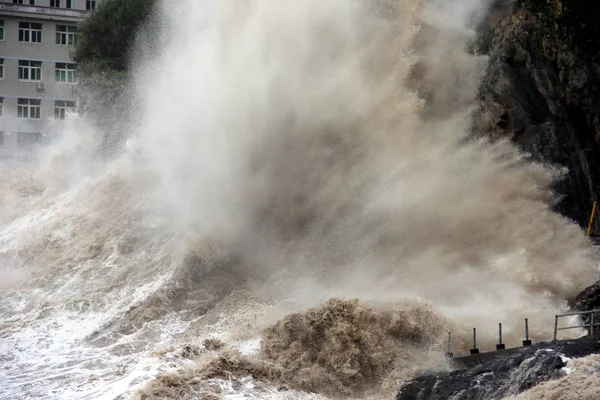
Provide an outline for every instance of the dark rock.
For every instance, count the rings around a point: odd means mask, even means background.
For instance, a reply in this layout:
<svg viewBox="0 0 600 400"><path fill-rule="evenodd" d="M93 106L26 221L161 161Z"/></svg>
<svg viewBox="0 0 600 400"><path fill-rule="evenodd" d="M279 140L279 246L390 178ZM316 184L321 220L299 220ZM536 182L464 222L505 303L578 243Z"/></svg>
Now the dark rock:
<svg viewBox="0 0 600 400"><path fill-rule="evenodd" d="M197 357L202 353L202 349L196 346L192 345L185 345L181 350L181 356L185 358L192 359L196 358Z"/></svg>
<svg viewBox="0 0 600 400"><path fill-rule="evenodd" d="M572 305L572 309L580 311L590 311L600 309L600 281L596 282L577 295ZM590 315L583 315L581 318L584 324L590 324ZM600 313L595 313L595 323L600 323ZM600 326L598 326L596 332L600 332Z"/></svg>
<svg viewBox="0 0 600 400"><path fill-rule="evenodd" d="M509 137L535 161L566 168L566 176L553 187L559 196L555 209L583 226L587 226L593 201L597 199L600 187L600 65L585 52L571 45L570 38L560 34L561 30L552 28L555 24L551 17L533 13L523 8L517 8L496 21L489 29L494 33L494 38L489 46L489 66L480 89L480 113L476 117L476 132L494 138Z"/></svg>
<svg viewBox="0 0 600 400"><path fill-rule="evenodd" d="M499 352L496 357L470 367L462 368L451 372L419 377L404 384L400 389L395 400L443 400L447 399L460 400L493 400L520 393L542 382L561 377L565 373L561 370L566 364L562 357L576 358L599 352L600 348L600 341L590 338L577 340L548 343L540 343L531 347Z"/></svg>

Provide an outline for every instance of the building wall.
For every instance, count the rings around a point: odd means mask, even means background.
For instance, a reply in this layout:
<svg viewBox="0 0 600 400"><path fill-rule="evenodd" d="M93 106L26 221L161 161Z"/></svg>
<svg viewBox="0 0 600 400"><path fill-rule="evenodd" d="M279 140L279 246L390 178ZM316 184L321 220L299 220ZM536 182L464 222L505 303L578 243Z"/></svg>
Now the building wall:
<svg viewBox="0 0 600 400"><path fill-rule="evenodd" d="M13 54L21 58L31 59L38 60L36 59L60 60L69 62L70 58L69 53L73 50L73 46L57 45L55 39L56 25L64 25L77 26L77 21L69 21L47 20L36 18L32 18L8 16L3 16L0 12L0 18L5 20L4 25L5 37L3 41L0 41L0 53L5 58ZM42 43L23 43L18 41L19 26L19 22L33 22L42 24Z"/></svg>
<svg viewBox="0 0 600 400"><path fill-rule="evenodd" d="M86 0L72 0L72 9L86 10ZM35 0L35 6L49 7L51 0ZM60 0L61 9L66 7L67 0ZM30 5L30 0L23 0L23 5ZM3 0L3 2L8 3L12 3L12 0ZM98 3L98 1L95 2Z"/></svg>
<svg viewBox="0 0 600 400"><path fill-rule="evenodd" d="M55 100L76 101L75 83L57 82L55 78L56 63L73 63L70 53L74 50L74 46L56 44L56 25L76 26L86 13L71 13L66 10L66 0L61 0L61 9L49 8L50 0L36 0L35 7L23 7L15 8L11 0L0 0L0 20L4 20L4 40L0 40L0 58L4 59L4 77L0 81L0 96L2 100L2 115L0 119L0 158L8 156L21 156L29 153L35 145L30 144L33 140L26 140L25 135L35 133L31 138L38 138L42 142L60 131L65 121L55 120ZM42 43L29 43L19 42L19 22L42 23ZM40 120L18 118L18 98L37 99L41 100ZM37 61L42 63L41 81L19 81L19 60ZM73 0L71 10L86 10L86 0ZM24 0L22 6L29 6L29 0ZM39 86L37 82L43 82L43 88Z"/></svg>

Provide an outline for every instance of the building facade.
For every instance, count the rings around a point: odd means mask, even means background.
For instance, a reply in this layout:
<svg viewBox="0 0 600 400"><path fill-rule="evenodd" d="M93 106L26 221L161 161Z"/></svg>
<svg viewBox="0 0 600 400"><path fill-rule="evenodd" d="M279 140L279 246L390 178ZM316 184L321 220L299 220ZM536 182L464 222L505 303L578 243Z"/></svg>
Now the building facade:
<svg viewBox="0 0 600 400"><path fill-rule="evenodd" d="M76 99L74 87L77 81L76 65L72 61L71 54L77 42L77 24L95 9L97 1L93 0L0 0L0 157L16 157L28 155L35 146L47 140L60 130L68 113L76 108Z"/></svg>

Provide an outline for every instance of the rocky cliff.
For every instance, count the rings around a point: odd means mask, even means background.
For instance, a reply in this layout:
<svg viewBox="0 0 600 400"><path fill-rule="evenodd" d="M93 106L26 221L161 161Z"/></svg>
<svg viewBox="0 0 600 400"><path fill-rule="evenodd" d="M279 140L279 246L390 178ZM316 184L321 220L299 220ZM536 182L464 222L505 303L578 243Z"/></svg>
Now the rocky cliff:
<svg viewBox="0 0 600 400"><path fill-rule="evenodd" d="M496 0L488 17L480 26L479 39L474 50L489 55L488 67L480 88L479 111L475 116L475 133L495 139L508 137L536 161L562 170L565 176L554 185L558 196L554 209L583 226L587 226L593 202L600 196L600 0ZM554 380L565 375L566 357L580 357L600 352L598 336L575 341L544 343L531 347L502 352L490 360L446 373L425 375L404 384L398 392L396 400L445 399L500 399L519 394L543 382ZM573 301L572 308L584 311L600 308L600 281L585 290ZM583 322L588 323L590 317L584 317Z"/></svg>
<svg viewBox="0 0 600 400"><path fill-rule="evenodd" d="M594 20L600 17L600 2L592 0L573 0L567 8L560 0L521 0L517 1L498 1L482 29L479 51L489 54L489 66L480 91L480 112L476 119L476 132L494 137L509 137L535 160L563 168L566 176L554 187L559 196L555 209L583 226L587 225L593 201L597 199L600 188L600 37L597 33L600 23Z"/></svg>

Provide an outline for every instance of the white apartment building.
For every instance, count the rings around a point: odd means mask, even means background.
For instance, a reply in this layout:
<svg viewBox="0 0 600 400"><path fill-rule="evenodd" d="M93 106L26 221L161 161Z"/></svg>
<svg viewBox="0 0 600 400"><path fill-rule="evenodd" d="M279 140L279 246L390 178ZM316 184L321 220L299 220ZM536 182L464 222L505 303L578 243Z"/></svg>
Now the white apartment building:
<svg viewBox="0 0 600 400"><path fill-rule="evenodd" d="M58 130L67 113L77 107L74 86L77 81L76 65L72 61L71 54L77 41L77 24L96 8L97 0L0 0L0 158L26 156L34 146L47 140Z"/></svg>

